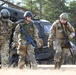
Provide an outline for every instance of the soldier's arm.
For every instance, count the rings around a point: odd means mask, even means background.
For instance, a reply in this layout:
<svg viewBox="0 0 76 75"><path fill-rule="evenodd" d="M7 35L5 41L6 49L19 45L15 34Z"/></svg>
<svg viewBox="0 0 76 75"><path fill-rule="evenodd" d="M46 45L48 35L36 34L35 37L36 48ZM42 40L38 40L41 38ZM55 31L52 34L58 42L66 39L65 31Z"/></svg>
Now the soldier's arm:
<svg viewBox="0 0 76 75"><path fill-rule="evenodd" d="M14 28L15 27L14 22L12 22L9 18L8 23L9 28Z"/></svg>
<svg viewBox="0 0 76 75"><path fill-rule="evenodd" d="M56 33L56 25L55 21L52 25L52 28L51 26L50 31L48 39L48 43L47 43L49 48L50 47L52 46L53 39Z"/></svg>
<svg viewBox="0 0 76 75"><path fill-rule="evenodd" d="M15 29L13 37L15 47L16 46L18 45L18 42L20 34L20 25L18 24Z"/></svg>
<svg viewBox="0 0 76 75"><path fill-rule="evenodd" d="M41 47L41 43L38 35L38 32L35 25L34 26L34 39L36 42L38 47Z"/></svg>
<svg viewBox="0 0 76 75"><path fill-rule="evenodd" d="M69 22L68 24L68 31L70 32L69 39L72 39L75 35L75 30Z"/></svg>

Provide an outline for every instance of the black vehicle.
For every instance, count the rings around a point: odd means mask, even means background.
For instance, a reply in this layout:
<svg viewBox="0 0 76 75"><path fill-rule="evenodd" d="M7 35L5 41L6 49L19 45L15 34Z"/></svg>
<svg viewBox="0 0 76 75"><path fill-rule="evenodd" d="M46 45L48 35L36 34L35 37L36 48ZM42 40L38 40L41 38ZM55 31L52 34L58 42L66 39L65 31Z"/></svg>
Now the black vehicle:
<svg viewBox="0 0 76 75"><path fill-rule="evenodd" d="M10 15L10 19L14 22L15 22L23 18L23 14L25 13L21 10L16 9L14 8L2 6L0 6L0 10L5 9L7 9L9 11L11 16Z"/></svg>

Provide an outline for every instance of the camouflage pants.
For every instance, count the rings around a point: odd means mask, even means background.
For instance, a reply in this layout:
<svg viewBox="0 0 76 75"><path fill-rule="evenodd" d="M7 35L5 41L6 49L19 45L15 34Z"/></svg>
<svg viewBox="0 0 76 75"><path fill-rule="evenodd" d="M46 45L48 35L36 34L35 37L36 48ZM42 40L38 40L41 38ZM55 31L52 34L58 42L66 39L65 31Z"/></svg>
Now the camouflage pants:
<svg viewBox="0 0 76 75"><path fill-rule="evenodd" d="M7 66L9 62L8 58L9 60L9 40L5 40L0 47L1 60L2 67Z"/></svg>
<svg viewBox="0 0 76 75"><path fill-rule="evenodd" d="M18 50L17 48L17 53L19 56L18 66L19 68L23 68L25 64L25 60L26 52L26 46L25 45L21 45L19 48Z"/></svg>
<svg viewBox="0 0 76 75"><path fill-rule="evenodd" d="M37 64L34 53L34 47L31 45L30 44L27 48L25 45L21 45L19 49L19 53L18 51L19 56L19 60L18 65L20 69L24 68L25 62L26 59L26 67L36 69L37 68Z"/></svg>
<svg viewBox="0 0 76 75"><path fill-rule="evenodd" d="M26 61L28 61L28 63L26 63L27 68L29 64L30 62L30 68L35 69L37 69L37 63L35 57L34 47L31 45L30 44L27 48L27 52Z"/></svg>
<svg viewBox="0 0 76 75"><path fill-rule="evenodd" d="M54 58L55 68L60 68L61 66L64 62L65 57L68 53L68 49L64 48L61 47L61 43L59 42L62 42L58 40L57 42L56 40L55 46L56 54L55 52Z"/></svg>

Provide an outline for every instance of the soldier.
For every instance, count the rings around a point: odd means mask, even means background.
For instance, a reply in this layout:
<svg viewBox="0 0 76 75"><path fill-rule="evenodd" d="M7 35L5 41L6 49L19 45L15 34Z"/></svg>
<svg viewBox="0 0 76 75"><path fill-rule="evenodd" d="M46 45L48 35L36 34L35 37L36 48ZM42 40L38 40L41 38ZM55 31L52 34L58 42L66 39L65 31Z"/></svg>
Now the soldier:
<svg viewBox="0 0 76 75"><path fill-rule="evenodd" d="M10 12L6 9L2 9L0 13L1 14L0 23L0 48L1 60L1 64L3 68L4 66L7 67L9 62L8 57L9 59L9 41L12 30L13 26L14 23L10 20Z"/></svg>
<svg viewBox="0 0 76 75"><path fill-rule="evenodd" d="M38 45L38 42L40 46L41 45L38 40L39 38L38 37L38 33L37 33L35 25L34 26L32 19L31 21L32 15L33 14L29 11L26 11L24 14L24 16L25 20L21 23L16 26L14 34L14 41L15 45L17 48L17 53L19 54L19 58L18 67L21 69L23 69L25 64L25 59L26 59L26 67L27 67L35 69L37 68L37 63L35 59L34 47L30 44L27 46L26 45L27 40L26 42L25 38L26 36L20 32L20 26L23 27L27 34L33 38L37 43ZM25 58L25 57L26 57L26 58Z"/></svg>
<svg viewBox="0 0 76 75"><path fill-rule="evenodd" d="M50 30L49 38L48 38L48 47L51 47L52 46L52 43L54 39L54 43L55 43L54 48L56 50L55 56L54 56L54 61L55 61L55 69L57 68L58 69L60 68L64 61L64 58L66 53L66 50L68 50L68 49L66 49L65 47L63 47L63 44L65 40L65 35L63 34L63 29L64 29L65 33L67 33L67 31L70 32L69 36L67 35L68 39L72 39L75 36L75 31L74 28L71 26L71 24L68 22L68 16L67 13L63 13L60 15L60 20L56 20L52 25L51 29ZM62 29L62 26L63 26L63 29ZM63 25L61 26L61 25Z"/></svg>

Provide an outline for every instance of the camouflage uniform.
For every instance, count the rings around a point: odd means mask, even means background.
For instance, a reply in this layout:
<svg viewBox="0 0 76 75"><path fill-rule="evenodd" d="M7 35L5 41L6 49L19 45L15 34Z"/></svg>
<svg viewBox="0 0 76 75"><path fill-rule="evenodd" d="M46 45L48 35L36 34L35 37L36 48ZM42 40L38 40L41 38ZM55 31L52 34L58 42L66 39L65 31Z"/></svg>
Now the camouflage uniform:
<svg viewBox="0 0 76 75"><path fill-rule="evenodd" d="M52 42L54 41L54 48L56 51L54 58L55 64L55 68L60 68L62 63L64 62L64 58L66 53L68 49L64 48L62 48L63 43L65 39L63 38L65 37L63 33L62 26L61 28L60 20L56 20L52 25L52 27L51 27L49 36L48 41L49 46L52 46ZM67 24L67 25L62 24L64 29L65 31L65 29L70 32L70 36L69 34L68 38L71 39L75 36L75 30L74 29L68 21Z"/></svg>
<svg viewBox="0 0 76 75"><path fill-rule="evenodd" d="M9 60L8 61L9 55L9 41L12 30L13 26L13 22L9 20L7 21L9 22L3 22L1 19L0 21L0 46L1 60L2 66L6 66L7 65Z"/></svg>
<svg viewBox="0 0 76 75"><path fill-rule="evenodd" d="M16 48L17 46L17 52L19 55L19 68L23 68L25 63L25 59L26 59L27 63L26 61L26 66L29 66L31 68L37 68L37 63L35 59L35 54L34 56L35 52L34 54L34 48L30 43L26 48L26 44L25 46L26 42L25 38L26 38L24 34L21 34L20 29L20 25L17 25L15 29L14 36L14 42L16 46L17 44ZM32 21L31 20L30 24L28 24L25 22L21 23L22 26L28 35L29 35L38 43L39 43L38 38L38 33L37 33L35 25L34 26ZM26 57L27 58L25 58L25 57Z"/></svg>

